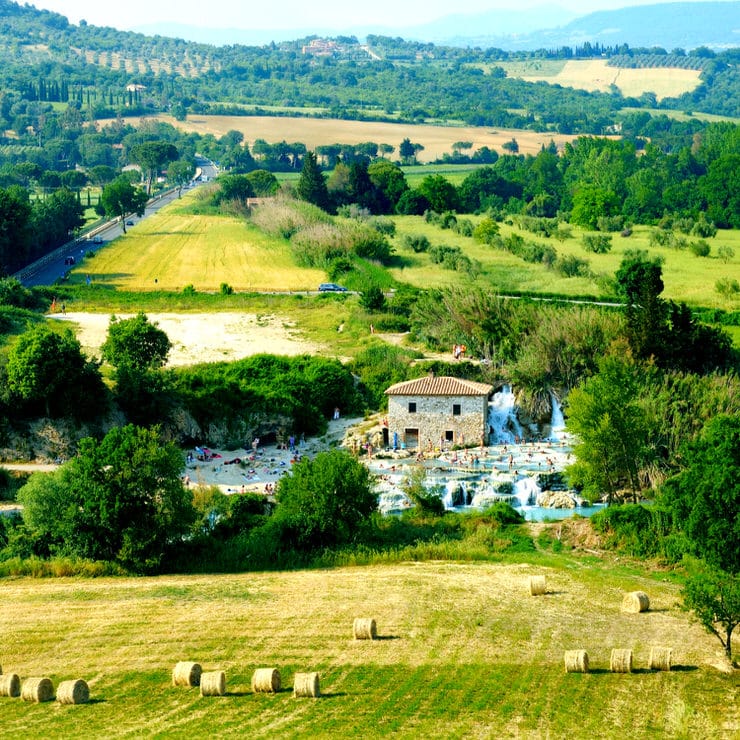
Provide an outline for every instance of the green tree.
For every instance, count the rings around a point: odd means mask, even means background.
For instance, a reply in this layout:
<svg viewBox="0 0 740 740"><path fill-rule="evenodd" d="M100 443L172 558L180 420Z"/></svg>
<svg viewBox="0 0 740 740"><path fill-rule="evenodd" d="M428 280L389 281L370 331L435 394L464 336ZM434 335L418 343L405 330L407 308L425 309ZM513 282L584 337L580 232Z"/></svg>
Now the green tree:
<svg viewBox="0 0 740 740"><path fill-rule="evenodd" d="M442 498L442 490L440 486L435 486L431 490L427 488L426 481L427 477L425 468L415 465L401 483L401 489L414 504L417 512L422 515L441 516L446 512Z"/></svg>
<svg viewBox="0 0 740 740"><path fill-rule="evenodd" d="M170 163L167 169L167 180L178 187L178 197L181 197L182 189L184 185L191 181L195 173L195 168L193 162L189 160L181 159Z"/></svg>
<svg viewBox="0 0 740 740"><path fill-rule="evenodd" d="M639 472L644 453L644 441L646 437L646 416L640 405L639 366L628 357L611 354L603 358L599 365L599 372L571 391L567 405L567 428L579 439L573 449L577 462L567 470L572 483L582 486L585 495L591 500L606 495L610 501L618 491L625 488L629 489L635 498L640 488Z"/></svg>
<svg viewBox="0 0 740 740"><path fill-rule="evenodd" d="M8 273L23 265L27 258L30 238L29 224L31 217L31 206L28 199L28 194L21 187L16 186L6 189L0 189L0 235L0 274Z"/></svg>
<svg viewBox="0 0 740 740"><path fill-rule="evenodd" d="M274 516L281 526L284 537L289 544L300 549L312 549L346 544L356 539L362 525L377 508L377 495L373 489L373 478L367 467L345 452L333 450L318 454L314 460L305 459L294 466L293 475L282 478L276 488L277 507Z"/></svg>
<svg viewBox="0 0 740 740"><path fill-rule="evenodd" d="M423 178L417 189L428 201L432 209L438 213L442 213L448 211L456 211L459 207L459 199L456 187L442 175L428 175Z"/></svg>
<svg viewBox="0 0 740 740"><path fill-rule="evenodd" d="M685 533L691 542L694 553L712 566L733 573L740 573L740 415L718 415L709 421L695 441L687 445L682 456L685 469L666 481L661 491L661 500L670 512L676 529Z"/></svg>
<svg viewBox="0 0 740 740"><path fill-rule="evenodd" d="M307 152L304 160L300 177L296 187L296 193L299 198L315 205L325 210L329 210L330 206L330 199L325 178L318 165L316 159L316 155L312 152Z"/></svg>
<svg viewBox="0 0 740 740"><path fill-rule="evenodd" d="M25 405L29 412L45 411L46 416L53 417L69 414L84 418L100 403L104 395L104 391L97 363L86 359L80 345L69 328L62 333L57 333L42 325L23 333L9 351L6 369L8 390L12 399Z"/></svg>
<svg viewBox="0 0 740 740"><path fill-rule="evenodd" d="M253 188L255 196L260 197L270 197L276 194L280 188L279 182L273 173L262 169L258 169L246 174Z"/></svg>
<svg viewBox="0 0 740 740"><path fill-rule="evenodd" d="M134 317L122 320L112 316L106 340L101 348L102 358L115 367L116 395L119 404L130 420L142 425L155 423L166 414L167 402L168 378L160 370L166 362L172 344L165 332L149 321L145 314L141 313Z"/></svg>
<svg viewBox="0 0 740 740"><path fill-rule="evenodd" d="M611 216L618 213L619 207L618 198L614 192L594 185L584 185L575 192L573 198L573 206L570 219L572 223L595 231L598 226L598 218L606 216Z"/></svg>
<svg viewBox="0 0 740 740"><path fill-rule="evenodd" d="M139 216L143 215L148 198L146 192L133 186L127 178L119 177L111 183L103 188L100 199L100 204L104 212L109 218L116 217L120 219L124 233L126 233L125 219L128 214L135 213Z"/></svg>
<svg viewBox="0 0 740 740"><path fill-rule="evenodd" d="M245 203L248 198L254 197L255 193L251 181L247 175L241 174L228 174L219 176L217 183L219 188L214 197L215 203L219 204L231 201L237 201Z"/></svg>
<svg viewBox="0 0 740 740"><path fill-rule="evenodd" d="M178 151L174 144L164 141L149 141L132 146L129 153L130 159L141 167L146 185L146 193L150 194L153 181L166 164L177 160L179 156Z"/></svg>
<svg viewBox="0 0 740 740"><path fill-rule="evenodd" d="M494 245L499 234L500 230L499 224L494 219L489 217L484 217L475 228L473 233L473 237L476 241L490 245Z"/></svg>
<svg viewBox="0 0 740 740"><path fill-rule="evenodd" d="M156 325L151 323L145 313L141 312L134 317L124 320L112 315L109 326L107 337L101 348L102 358L117 368L127 366L142 372L162 367L166 362L170 350L172 346L167 334Z"/></svg>
<svg viewBox="0 0 740 740"><path fill-rule="evenodd" d="M693 612L700 623L720 640L728 660L732 660L732 635L734 630L740 623L740 580L738 576L715 569L704 569L687 577L682 593L684 608Z"/></svg>
<svg viewBox="0 0 740 740"><path fill-rule="evenodd" d="M384 293L380 287L376 285L372 285L360 293L360 305L368 311L381 311L385 306L386 301Z"/></svg>
<svg viewBox="0 0 740 740"><path fill-rule="evenodd" d="M368 165L368 174L372 182L383 194L388 204L388 212L393 212L400 198L409 189L403 172L398 166L391 162L383 159L379 159Z"/></svg>
<svg viewBox="0 0 740 740"><path fill-rule="evenodd" d="M182 456L174 444L162 441L156 430L146 430L129 425L112 429L100 442L92 438L81 439L78 456L49 476L37 474L19 491L18 498L24 507L23 519L39 546L45 548L47 554L67 554L79 557L117 562L134 571L146 573L157 569L168 546L176 542L187 532L194 517L192 497L181 482Z"/></svg>

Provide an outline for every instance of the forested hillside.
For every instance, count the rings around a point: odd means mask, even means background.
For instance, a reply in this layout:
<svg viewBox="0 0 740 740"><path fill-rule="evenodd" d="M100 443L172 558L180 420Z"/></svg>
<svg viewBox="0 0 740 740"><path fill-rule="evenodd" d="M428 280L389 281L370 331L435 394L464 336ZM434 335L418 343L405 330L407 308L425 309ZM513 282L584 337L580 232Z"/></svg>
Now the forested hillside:
<svg viewBox="0 0 740 740"><path fill-rule="evenodd" d="M354 37L343 37L312 46L312 38L259 47L236 46L218 47L82 24L72 26L64 16L3 0L0 4L3 44L0 54L3 96L1 113L7 128L12 128L13 107L26 102L75 102L88 117L170 110L176 115L212 112L250 112L242 106L275 106L343 118L378 118L409 121L452 120L477 125L525 127L569 133L602 133L614 123L622 106L653 106L654 98L626 99L617 93L599 94L510 79L495 62L516 58L587 58L619 55L620 59L647 52L670 61L664 49L631 49L626 39L613 47L587 43L532 52L511 53L496 49L460 49L371 35L363 45ZM740 116L736 50L716 54L708 49L697 49L682 55L701 62L703 84L686 99L661 101L663 107Z"/></svg>

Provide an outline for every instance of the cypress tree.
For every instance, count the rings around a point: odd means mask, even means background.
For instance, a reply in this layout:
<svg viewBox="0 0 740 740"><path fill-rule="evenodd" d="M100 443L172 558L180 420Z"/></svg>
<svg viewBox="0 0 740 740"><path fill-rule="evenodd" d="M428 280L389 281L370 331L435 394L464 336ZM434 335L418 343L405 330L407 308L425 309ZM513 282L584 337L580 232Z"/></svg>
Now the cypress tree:
<svg viewBox="0 0 740 740"><path fill-rule="evenodd" d="M299 198L314 204L325 210L330 210L330 200L325 178L318 165L315 153L311 152L307 152L304 158L301 175L296 188L296 192Z"/></svg>

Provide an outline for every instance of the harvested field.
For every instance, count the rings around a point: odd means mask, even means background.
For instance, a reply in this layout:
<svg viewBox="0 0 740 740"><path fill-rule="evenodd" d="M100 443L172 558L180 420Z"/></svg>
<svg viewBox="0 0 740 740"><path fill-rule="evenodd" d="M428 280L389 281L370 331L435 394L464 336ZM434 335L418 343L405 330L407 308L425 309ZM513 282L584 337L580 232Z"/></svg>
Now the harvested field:
<svg viewBox="0 0 740 740"><path fill-rule="evenodd" d="M528 563L416 563L275 573L90 579L12 579L3 584L6 606L0 616L4 644L3 663L22 675L48 675L55 679L85 674L95 700L84 708L85 737L268 737L440 737L496 737L693 737L732 738L740 731L737 677L717 670L720 643L691 621L678 605L678 586L627 568L563 557ZM3 700L2 727L8 737L69 737L80 729L72 712L33 711L21 701ZM184 654L228 673L229 693L217 701L204 702L197 691L171 686L171 669ZM671 671L637 671L628 677L608 672L613 645L633 650L639 665L646 665L651 646L664 642L674 648L675 669ZM295 701L292 689L294 676L309 667L321 675L321 701ZM640 615L621 615L617 604L623 591L649 589L656 610ZM259 666L277 667L286 687L277 693L252 694L251 677ZM354 641L347 627L357 613L377 616L382 637L373 641ZM588 648L591 674L567 674L563 669L563 651L576 647ZM521 586L530 574L546 572L551 594L533 601ZM37 626L53 608L55 616L40 632Z"/></svg>
<svg viewBox="0 0 740 740"><path fill-rule="evenodd" d="M161 115L150 118L164 121L182 130L220 137L232 130L240 131L248 144L260 138L270 143L284 141L305 143L310 151L321 145L338 144L356 144L370 141L389 144L397 148L391 158L397 158L399 144L405 137L425 148L417 155L420 162L430 162L452 152L452 144L459 141L471 141L474 150L486 146L501 153L503 144L515 137L521 154L536 154L552 141L560 147L578 137L553 133L539 133L534 131L488 127L423 125L329 119L293 118L281 116L215 116L191 115L184 121L177 121L172 116ZM142 119L134 117L122 120L137 126ZM99 120L99 126L110 124L111 120Z"/></svg>

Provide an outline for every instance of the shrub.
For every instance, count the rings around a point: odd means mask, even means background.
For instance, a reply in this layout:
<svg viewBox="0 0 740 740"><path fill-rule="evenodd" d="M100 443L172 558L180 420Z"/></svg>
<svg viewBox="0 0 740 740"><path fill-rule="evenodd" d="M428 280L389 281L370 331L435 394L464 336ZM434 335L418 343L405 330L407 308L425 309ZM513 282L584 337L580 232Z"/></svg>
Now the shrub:
<svg viewBox="0 0 740 740"><path fill-rule="evenodd" d="M474 230L474 226L473 222L469 219L465 218L458 218L454 230L462 236L469 237L473 236Z"/></svg>
<svg viewBox="0 0 740 740"><path fill-rule="evenodd" d="M699 219L693 226L690 232L692 236L696 236L704 238L708 238L715 237L717 233L717 228L713 222L706 220L704 214L701 214Z"/></svg>
<svg viewBox="0 0 740 740"><path fill-rule="evenodd" d="M690 251L697 257L708 257L710 253L711 249L710 244L703 239L694 242L690 242L689 247Z"/></svg>
<svg viewBox="0 0 740 740"><path fill-rule="evenodd" d="M192 283L185 286L182 291L183 295L188 296L193 296L197 293L196 289Z"/></svg>
<svg viewBox="0 0 740 740"><path fill-rule="evenodd" d="M588 276L590 272L589 262L572 255L567 255L557 259L553 266L558 273L565 277L573 277Z"/></svg>
<svg viewBox="0 0 740 740"><path fill-rule="evenodd" d="M717 256L726 264L735 257L735 251L731 246L727 245L721 245L717 250Z"/></svg>
<svg viewBox="0 0 740 740"><path fill-rule="evenodd" d="M724 277L717 280L715 284L715 291L724 297L728 298L740 293L740 284L737 280L725 277Z"/></svg>
<svg viewBox="0 0 740 740"><path fill-rule="evenodd" d="M413 235L405 235L403 238L403 245L410 248L416 253L426 252L430 246L430 240L424 235L415 234Z"/></svg>
<svg viewBox="0 0 740 740"><path fill-rule="evenodd" d="M475 228L472 235L475 240L481 243L489 244L493 245L497 236L499 235L500 228L497 222L492 217L485 217Z"/></svg>
<svg viewBox="0 0 740 740"><path fill-rule="evenodd" d="M606 254L612 249L612 239L610 235L604 234L585 234L582 239L583 246L586 251L598 254Z"/></svg>
<svg viewBox="0 0 740 740"><path fill-rule="evenodd" d="M220 294L225 296L228 295L232 295L234 292L234 288L227 283L223 282L220 285Z"/></svg>
<svg viewBox="0 0 740 740"><path fill-rule="evenodd" d="M624 217L620 215L614 216L600 216L597 220L597 230L603 232L616 232L624 230Z"/></svg>

